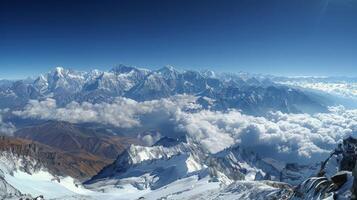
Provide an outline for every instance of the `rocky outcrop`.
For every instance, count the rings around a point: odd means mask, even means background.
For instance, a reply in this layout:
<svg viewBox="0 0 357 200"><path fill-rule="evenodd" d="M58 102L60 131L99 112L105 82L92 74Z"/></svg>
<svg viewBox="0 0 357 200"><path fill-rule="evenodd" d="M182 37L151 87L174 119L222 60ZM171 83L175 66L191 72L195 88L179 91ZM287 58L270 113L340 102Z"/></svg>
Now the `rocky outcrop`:
<svg viewBox="0 0 357 200"><path fill-rule="evenodd" d="M323 199L329 197L333 199L356 199L357 189L356 177L357 175L356 165L357 157L357 139L352 137L348 137L340 144L338 146L325 161L321 163L321 167L318 173L313 177L309 178L297 187L295 193L295 199Z"/></svg>

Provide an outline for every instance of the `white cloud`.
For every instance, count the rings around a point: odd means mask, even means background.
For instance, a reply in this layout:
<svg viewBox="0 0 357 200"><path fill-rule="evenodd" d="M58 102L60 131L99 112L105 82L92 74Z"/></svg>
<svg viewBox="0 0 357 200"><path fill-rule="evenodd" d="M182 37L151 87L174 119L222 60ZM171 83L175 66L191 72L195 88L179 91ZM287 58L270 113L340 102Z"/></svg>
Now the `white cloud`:
<svg viewBox="0 0 357 200"><path fill-rule="evenodd" d="M12 123L8 122L4 122L3 119L3 114L9 111L8 109L0 109L0 135L3 134L8 135L12 135L16 130L16 128Z"/></svg>
<svg viewBox="0 0 357 200"><path fill-rule="evenodd" d="M156 142L160 140L162 136L161 135L159 132L146 132L144 133L140 133L137 137L138 139L142 141L145 145L150 146L154 145Z"/></svg>
<svg viewBox="0 0 357 200"><path fill-rule="evenodd" d="M195 97L180 95L169 99L165 99L141 102L137 102L131 99L119 97L112 103L105 103L93 104L85 102L83 103L72 102L64 107L57 107L56 102L54 99L49 98L43 101L34 100L30 100L23 110L12 112L16 115L25 118L31 118L38 119L67 121L73 123L82 123L86 122L107 124L122 128L130 128L140 126L140 118L142 115L160 112L161 116L163 114L168 115L178 109L186 110L189 109L196 109L199 107L194 103Z"/></svg>
<svg viewBox="0 0 357 200"><path fill-rule="evenodd" d="M235 143L239 143L243 146L251 148L266 156L270 156L284 160L296 161L298 159L305 161L315 161L325 157L320 157L329 154L336 144L349 135L357 134L357 110L346 110L342 107L334 107L327 113L321 113L313 115L305 114L286 114L279 112L269 113L268 117L255 117L242 114L236 110L232 110L225 113L205 110L197 113L182 113L178 120L179 128L184 130L190 135L195 138L211 151L215 152L225 147Z"/></svg>
<svg viewBox="0 0 357 200"><path fill-rule="evenodd" d="M321 82L301 81L288 81L284 82L279 82L282 84L297 86L310 89L322 91L330 94L344 97L348 98L357 99L357 83L341 82Z"/></svg>
<svg viewBox="0 0 357 200"><path fill-rule="evenodd" d="M12 113L25 118L31 118L60 120L74 123L93 122L107 124L123 128L130 128L150 125L160 129L161 135L168 135L176 133L185 133L211 152L217 152L235 143L251 148L264 156L268 156L282 160L311 162L323 159L343 138L357 133L357 110L347 110L343 107L332 107L328 113L308 114L286 114L279 112L270 113L265 117L256 117L243 114L236 110L229 110L225 112L205 110L201 110L199 106L194 103L195 97L182 95L166 99L140 102L124 98L117 98L112 104L104 103L96 104L84 103L80 104L73 102L62 108L57 107L55 101L51 99L43 101L31 101L23 110ZM153 143L157 138L142 136L147 143ZM164 123L166 128L159 127Z"/></svg>

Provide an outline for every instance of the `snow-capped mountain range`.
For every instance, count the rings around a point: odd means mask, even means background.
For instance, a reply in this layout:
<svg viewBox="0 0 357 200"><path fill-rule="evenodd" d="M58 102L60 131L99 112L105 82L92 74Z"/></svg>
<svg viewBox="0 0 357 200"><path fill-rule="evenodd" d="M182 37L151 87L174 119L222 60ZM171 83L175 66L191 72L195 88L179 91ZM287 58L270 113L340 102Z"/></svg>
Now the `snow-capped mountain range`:
<svg viewBox="0 0 357 200"><path fill-rule="evenodd" d="M163 98L178 94L188 94L200 97L207 97L199 99L201 104L211 108L221 110L229 108L237 108L251 114L260 114L268 110L279 110L285 112L314 112L326 110L326 106L334 103L327 101L321 101L322 96L291 87L274 83L270 76L256 75L252 75L245 73L231 74L208 71L199 72L190 70L186 71L179 71L172 67L166 67L156 70L150 70L120 65L108 71L92 70L88 72L82 72L66 69L59 67L52 71L42 75L32 81L27 80L12 82L13 83L4 82L0 88L0 108L17 108L25 105L31 99L39 99L52 98L56 100L59 105L65 105L73 101L80 102L100 103L101 102L111 102L114 98L119 96L141 101ZM215 101L208 101L206 98L210 98Z"/></svg>

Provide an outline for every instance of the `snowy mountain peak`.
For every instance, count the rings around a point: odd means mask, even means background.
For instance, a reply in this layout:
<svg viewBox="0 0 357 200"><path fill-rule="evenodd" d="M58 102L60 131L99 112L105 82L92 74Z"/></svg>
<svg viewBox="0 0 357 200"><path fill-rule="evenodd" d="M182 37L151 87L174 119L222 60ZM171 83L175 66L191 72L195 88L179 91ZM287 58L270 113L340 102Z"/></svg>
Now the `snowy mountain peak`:
<svg viewBox="0 0 357 200"><path fill-rule="evenodd" d="M63 76L63 74L65 70L63 67L56 67L54 72L56 72L54 73L58 76Z"/></svg>
<svg viewBox="0 0 357 200"><path fill-rule="evenodd" d="M157 69L157 73L158 73L164 76L164 78L176 78L179 73L178 70L177 70L172 66L165 66L163 67L158 70Z"/></svg>

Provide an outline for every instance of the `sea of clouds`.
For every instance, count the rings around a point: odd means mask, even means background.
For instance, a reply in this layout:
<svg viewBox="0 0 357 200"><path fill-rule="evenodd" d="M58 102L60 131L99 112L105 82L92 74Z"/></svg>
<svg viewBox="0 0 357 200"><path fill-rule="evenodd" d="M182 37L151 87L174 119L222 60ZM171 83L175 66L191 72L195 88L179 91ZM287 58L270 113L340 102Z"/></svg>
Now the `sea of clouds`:
<svg viewBox="0 0 357 200"><path fill-rule="evenodd" d="M215 153L236 143L247 148L251 148L261 155L289 162L315 162L325 159L330 152L343 138L357 134L357 110L348 110L341 106L337 107L331 107L328 113L304 114L288 114L280 112L270 112L264 117L258 117L242 114L239 110L215 111L202 109L200 105L195 103L196 97L185 95L180 95L169 98L140 102L125 98L119 97L112 103L104 103L94 104L73 102L64 107L58 107L54 99L47 99L42 101L31 100L24 109L12 112L18 116L24 118L67 121L73 123L100 123L128 129L147 126L160 128L164 124L172 129L162 128L161 135L168 136L178 133L185 134L200 144L208 151ZM146 135L144 139L153 143L155 139Z"/></svg>

